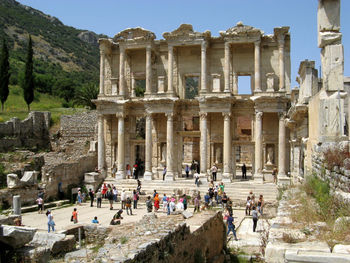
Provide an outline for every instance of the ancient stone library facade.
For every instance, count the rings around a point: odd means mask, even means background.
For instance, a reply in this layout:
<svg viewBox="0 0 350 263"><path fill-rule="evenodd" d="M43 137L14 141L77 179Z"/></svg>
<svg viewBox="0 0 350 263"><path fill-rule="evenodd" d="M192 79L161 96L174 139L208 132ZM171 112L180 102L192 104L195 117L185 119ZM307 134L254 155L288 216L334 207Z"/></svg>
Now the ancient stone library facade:
<svg viewBox="0 0 350 263"><path fill-rule="evenodd" d="M263 180L264 174L270 174L274 168L278 169L279 177L282 181L289 169L289 135L284 124L290 100L290 42L289 27L275 27L273 35L265 35L261 30L239 23L235 26L219 33L220 37L212 37L210 31L195 32L191 25L184 24L174 31L163 34L164 39L156 40L155 34L142 28L127 29L119 33L112 39L100 39L101 64L100 75L100 93L96 101L98 113L98 167L109 174L115 170L117 178L126 178L126 165L132 166L136 162L144 164L144 179L154 179L161 178L163 169L167 167L166 180L173 180L184 175L184 167L194 160L199 164L201 176L207 176L214 162L218 167L224 181L231 181L244 162L256 180ZM251 94L242 96L239 92L241 77L249 79Z"/></svg>

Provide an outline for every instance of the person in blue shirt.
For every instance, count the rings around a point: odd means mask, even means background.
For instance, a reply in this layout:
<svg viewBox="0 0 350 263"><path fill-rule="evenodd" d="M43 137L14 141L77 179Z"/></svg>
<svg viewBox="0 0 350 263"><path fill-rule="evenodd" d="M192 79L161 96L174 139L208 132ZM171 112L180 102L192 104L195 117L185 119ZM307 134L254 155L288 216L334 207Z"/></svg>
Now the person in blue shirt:
<svg viewBox="0 0 350 263"><path fill-rule="evenodd" d="M205 197L204 195L205 206L206 208L210 208L209 207L210 198L209 193L206 193Z"/></svg>
<svg viewBox="0 0 350 263"><path fill-rule="evenodd" d="M92 221L93 224L99 224L99 220L98 222L96 215Z"/></svg>
<svg viewBox="0 0 350 263"><path fill-rule="evenodd" d="M236 241L238 240L236 234L235 225L233 223L234 220L232 216L230 215L228 215L227 222L228 230L227 235L227 237L232 230L233 236L234 236Z"/></svg>

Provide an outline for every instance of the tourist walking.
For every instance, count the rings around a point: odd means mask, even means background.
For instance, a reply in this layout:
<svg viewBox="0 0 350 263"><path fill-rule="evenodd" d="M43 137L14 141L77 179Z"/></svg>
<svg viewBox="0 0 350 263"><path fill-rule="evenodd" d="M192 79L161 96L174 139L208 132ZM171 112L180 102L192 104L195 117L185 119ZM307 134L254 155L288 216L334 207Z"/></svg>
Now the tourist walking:
<svg viewBox="0 0 350 263"><path fill-rule="evenodd" d="M150 196L148 196L146 201L146 205L147 211L148 213L152 212L152 210L153 206L152 201Z"/></svg>
<svg viewBox="0 0 350 263"><path fill-rule="evenodd" d="M246 205L245 213L246 217L248 215L250 215L251 209L251 200L249 195L247 198Z"/></svg>
<svg viewBox="0 0 350 263"><path fill-rule="evenodd" d="M121 223L121 219L123 219L123 217L121 216L123 212L123 211L121 208L113 217L110 223L110 225L120 225Z"/></svg>
<svg viewBox="0 0 350 263"><path fill-rule="evenodd" d="M137 184L137 189L136 189L139 195L141 195L141 184L140 180L137 180L138 186Z"/></svg>
<svg viewBox="0 0 350 263"><path fill-rule="evenodd" d="M107 193L107 198L109 202L110 206L110 210L113 210L113 201L114 197L113 194L113 190L110 188Z"/></svg>
<svg viewBox="0 0 350 263"><path fill-rule="evenodd" d="M90 207L93 207L94 197L95 195L91 188L89 190L90 203Z"/></svg>
<svg viewBox="0 0 350 263"><path fill-rule="evenodd" d="M131 204L132 202L130 197L128 196L126 199L126 203L125 205L127 213L129 216L129 212L130 210L130 215L132 215L132 211Z"/></svg>
<svg viewBox="0 0 350 263"><path fill-rule="evenodd" d="M186 178L189 178L189 175L190 169L188 165L186 165L185 168Z"/></svg>
<svg viewBox="0 0 350 263"><path fill-rule="evenodd" d="M216 181L217 174L217 170L218 170L215 164L214 163L211 169L213 182L214 181Z"/></svg>
<svg viewBox="0 0 350 263"><path fill-rule="evenodd" d="M199 175L197 174L195 174L195 184L198 188L199 187L199 183L200 183L199 179Z"/></svg>
<svg viewBox="0 0 350 263"><path fill-rule="evenodd" d="M165 178L167 170L166 166L164 166L163 173L163 180L164 182Z"/></svg>
<svg viewBox="0 0 350 263"><path fill-rule="evenodd" d="M244 162L241 169L242 169L242 179L247 179L247 174L246 176L247 168L245 164Z"/></svg>
<svg viewBox="0 0 350 263"><path fill-rule="evenodd" d="M129 164L127 164L126 167L126 174L128 179L130 179L131 175L131 168Z"/></svg>
<svg viewBox="0 0 350 263"><path fill-rule="evenodd" d="M158 194L157 192L154 198L154 209L156 213L159 209L160 205L160 201L158 195Z"/></svg>
<svg viewBox="0 0 350 263"><path fill-rule="evenodd" d="M170 213L175 211L176 204L175 203L175 198L171 198L169 205L169 215Z"/></svg>
<svg viewBox="0 0 350 263"><path fill-rule="evenodd" d="M50 233L50 228L54 233L55 229L55 223L53 219L53 214L52 216L51 210L48 210L46 214L48 219L48 233Z"/></svg>
<svg viewBox="0 0 350 263"><path fill-rule="evenodd" d="M162 199L163 207L163 212L167 212L168 200L168 198L165 193Z"/></svg>
<svg viewBox="0 0 350 263"><path fill-rule="evenodd" d="M256 230L258 219L258 213L256 209L256 207L253 207L252 215L253 221L253 232L256 232Z"/></svg>
<svg viewBox="0 0 350 263"><path fill-rule="evenodd" d="M227 200L228 198L225 192L223 192L222 200L223 206L224 207L228 206L227 205Z"/></svg>
<svg viewBox="0 0 350 263"><path fill-rule="evenodd" d="M38 213L41 214L43 213L44 207L44 200L40 197L38 197L36 201L38 205Z"/></svg>
<svg viewBox="0 0 350 263"><path fill-rule="evenodd" d="M101 190L100 188L96 194L97 204L97 208L101 208L102 200L102 195Z"/></svg>
<svg viewBox="0 0 350 263"><path fill-rule="evenodd" d="M133 190L133 208L136 209L137 209L137 203L139 199L139 196L136 190Z"/></svg>
<svg viewBox="0 0 350 263"><path fill-rule="evenodd" d="M116 202L117 202L118 191L114 185L113 187L113 201Z"/></svg>
<svg viewBox="0 0 350 263"><path fill-rule="evenodd" d="M106 184L107 183L104 183L102 189L102 194L103 198L106 198L106 194L108 190L108 188Z"/></svg>
<svg viewBox="0 0 350 263"><path fill-rule="evenodd" d="M234 220L232 216L230 215L228 215L227 220L227 224L228 228L227 237L231 231L232 232L234 237L236 241L238 240L236 234L235 225L233 223Z"/></svg>
<svg viewBox="0 0 350 263"><path fill-rule="evenodd" d="M200 211L200 198L201 200L200 195L199 193L195 198L194 201L194 212L198 211L199 213Z"/></svg>
<svg viewBox="0 0 350 263"><path fill-rule="evenodd" d="M257 205L258 210L261 215L263 215L263 210L264 202L263 195L260 195Z"/></svg>
<svg viewBox="0 0 350 263"><path fill-rule="evenodd" d="M196 165L194 159L191 164L191 168L190 166L192 176L194 176L194 175L196 172Z"/></svg>
<svg viewBox="0 0 350 263"><path fill-rule="evenodd" d="M136 163L133 167L132 174L133 172L133 178L137 180L138 179L137 172L137 165Z"/></svg>
<svg viewBox="0 0 350 263"><path fill-rule="evenodd" d="M121 209L125 209L126 198L126 194L124 189L123 188L121 195Z"/></svg>
<svg viewBox="0 0 350 263"><path fill-rule="evenodd" d="M183 196L183 200L184 210L187 210L187 198L186 194Z"/></svg>
<svg viewBox="0 0 350 263"><path fill-rule="evenodd" d="M81 205L83 199L81 191L81 190L79 187L77 198L77 204L80 205Z"/></svg>
<svg viewBox="0 0 350 263"><path fill-rule="evenodd" d="M77 208L74 208L73 213L72 211L71 222L72 220L74 224L78 223L78 215Z"/></svg>
<svg viewBox="0 0 350 263"><path fill-rule="evenodd" d="M274 181L274 183L277 183L277 172L278 174L277 168L274 168L272 172L273 177Z"/></svg>

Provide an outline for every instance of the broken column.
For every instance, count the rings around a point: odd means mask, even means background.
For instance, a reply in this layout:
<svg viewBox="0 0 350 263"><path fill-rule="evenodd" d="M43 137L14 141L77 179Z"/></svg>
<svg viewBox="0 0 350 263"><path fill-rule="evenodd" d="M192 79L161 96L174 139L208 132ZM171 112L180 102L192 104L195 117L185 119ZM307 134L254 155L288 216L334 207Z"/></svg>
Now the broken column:
<svg viewBox="0 0 350 263"><path fill-rule="evenodd" d="M20 195L15 195L17 196L13 196L13 214L16 215L21 215L21 204Z"/></svg>

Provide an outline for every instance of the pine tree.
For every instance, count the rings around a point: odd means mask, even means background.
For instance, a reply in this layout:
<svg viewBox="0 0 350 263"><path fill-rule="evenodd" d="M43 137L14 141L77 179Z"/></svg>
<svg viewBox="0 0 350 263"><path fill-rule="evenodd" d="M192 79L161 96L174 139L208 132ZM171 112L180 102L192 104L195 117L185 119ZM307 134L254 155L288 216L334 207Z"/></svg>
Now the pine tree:
<svg viewBox="0 0 350 263"><path fill-rule="evenodd" d="M9 80L10 76L9 69L9 54L7 44L5 39L4 38L1 52L0 63L0 92L1 108L2 112L4 108L4 103L5 103L8 97L9 93Z"/></svg>
<svg viewBox="0 0 350 263"><path fill-rule="evenodd" d="M34 99L34 86L33 65L33 57L32 40L30 35L29 37L28 47L27 54L27 59L25 67L25 72L24 79L22 83L22 87L23 91L24 99L26 101L28 108L28 113L30 110L30 105Z"/></svg>

